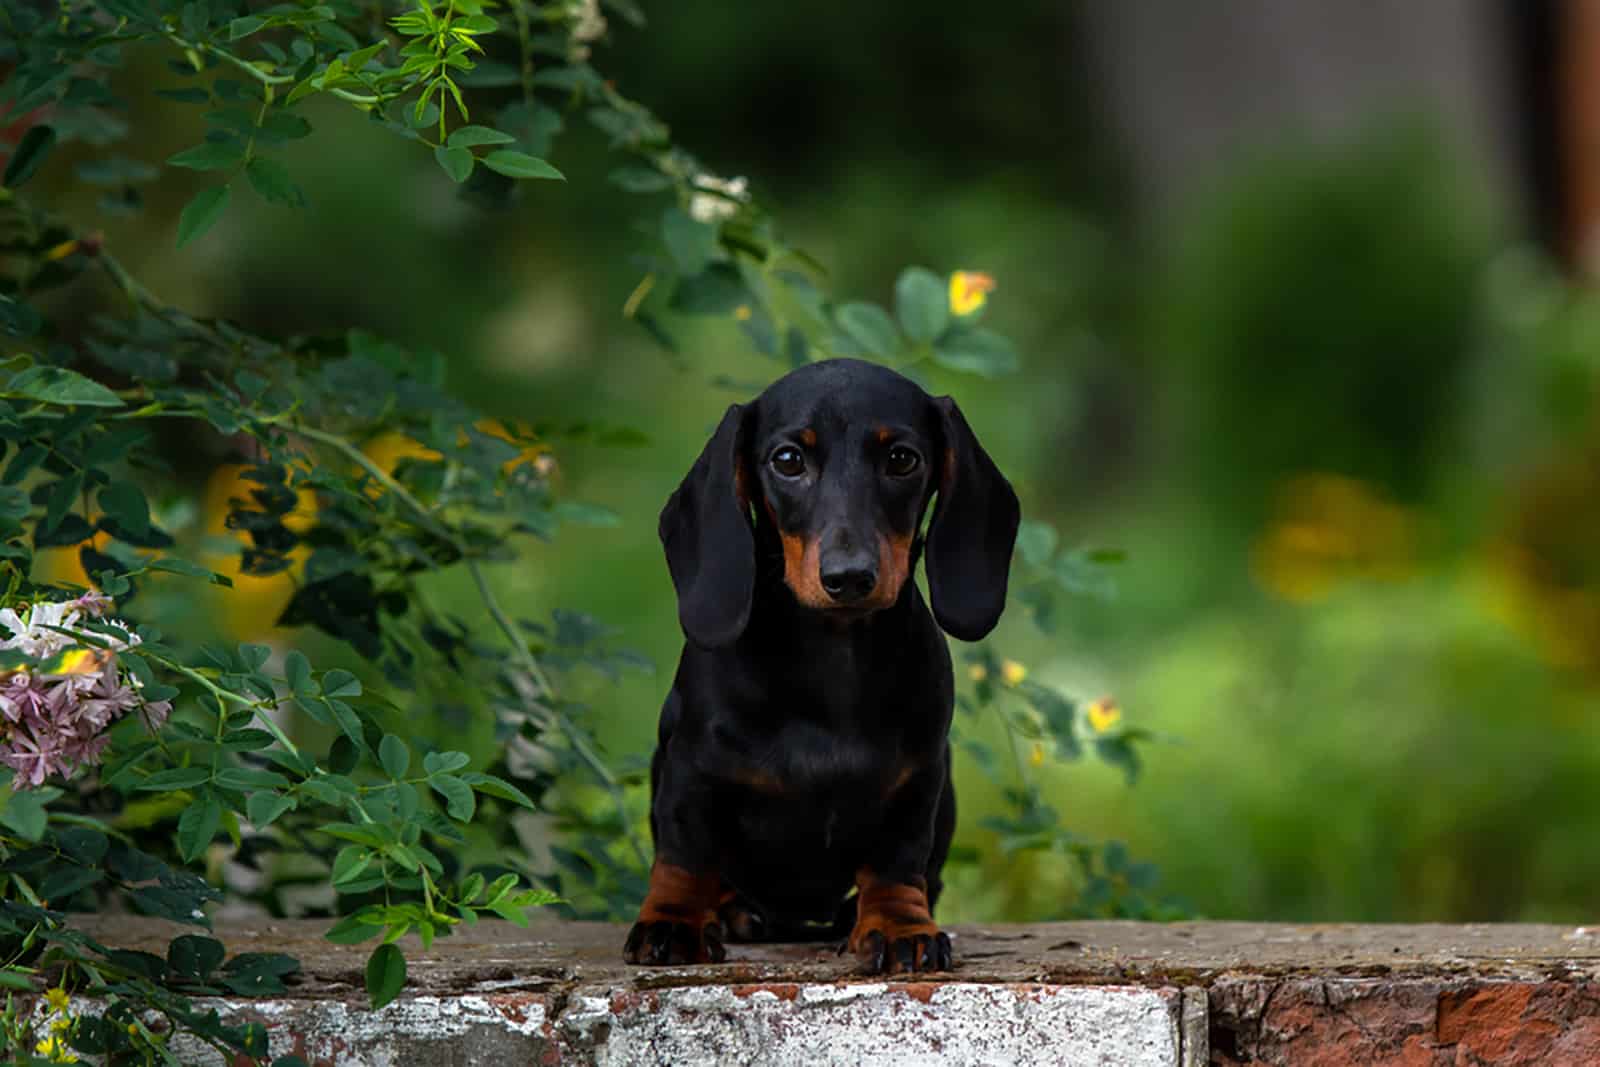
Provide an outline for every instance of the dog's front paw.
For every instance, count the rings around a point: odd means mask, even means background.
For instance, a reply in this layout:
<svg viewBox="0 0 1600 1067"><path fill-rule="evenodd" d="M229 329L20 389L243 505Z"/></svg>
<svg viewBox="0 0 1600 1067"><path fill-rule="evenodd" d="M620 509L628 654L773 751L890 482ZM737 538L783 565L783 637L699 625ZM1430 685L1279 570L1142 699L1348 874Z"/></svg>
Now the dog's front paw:
<svg viewBox="0 0 1600 1067"><path fill-rule="evenodd" d="M894 930L872 929L863 932L859 925L847 944L869 974L909 973L950 970L952 966L952 950L949 936L930 924L927 928Z"/></svg>
<svg viewBox="0 0 1600 1067"><path fill-rule="evenodd" d="M857 919L846 945L872 975L951 970L952 955L950 938L933 923L922 878L901 881L880 879L865 869L858 873Z"/></svg>
<svg viewBox="0 0 1600 1067"><path fill-rule="evenodd" d="M651 919L640 918L631 929L624 948L624 959L629 964L668 965L722 962L726 957L720 924L715 921L695 923L663 918Z"/></svg>

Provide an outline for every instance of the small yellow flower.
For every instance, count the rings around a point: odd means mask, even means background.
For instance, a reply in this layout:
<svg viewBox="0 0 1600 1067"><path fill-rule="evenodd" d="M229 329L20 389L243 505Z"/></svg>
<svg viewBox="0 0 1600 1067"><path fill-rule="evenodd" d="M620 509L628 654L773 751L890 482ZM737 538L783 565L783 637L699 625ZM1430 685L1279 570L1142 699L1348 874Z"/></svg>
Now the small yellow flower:
<svg viewBox="0 0 1600 1067"><path fill-rule="evenodd" d="M130 1023L127 1027L127 1033L131 1036L137 1036L139 1032L139 1028L136 1024Z"/></svg>
<svg viewBox="0 0 1600 1067"><path fill-rule="evenodd" d="M1010 659L1002 661L1001 668L1002 679L1007 686L1014 687L1020 684L1027 677L1027 667Z"/></svg>
<svg viewBox="0 0 1600 1067"><path fill-rule="evenodd" d="M734 316L737 321L744 322L749 321L752 316L751 308L747 305L739 305L734 312Z"/></svg>
<svg viewBox="0 0 1600 1067"><path fill-rule="evenodd" d="M48 263L66 258L79 250L80 245L78 240L73 239L58 244L46 251L44 258Z"/></svg>
<svg viewBox="0 0 1600 1067"><path fill-rule="evenodd" d="M1039 767L1045 762L1045 750L1042 742L1035 742L1032 746L1029 755L1029 764L1034 767Z"/></svg>
<svg viewBox="0 0 1600 1067"><path fill-rule="evenodd" d="M996 282L990 274L973 271L955 271L950 275L949 292L949 300L951 313L958 317L968 316L980 310L986 302L988 293L996 289Z"/></svg>
<svg viewBox="0 0 1600 1067"><path fill-rule="evenodd" d="M1122 711L1113 698L1107 696L1094 700L1087 706L1086 713L1090 726L1097 732L1102 733L1111 729L1121 720Z"/></svg>
<svg viewBox="0 0 1600 1067"><path fill-rule="evenodd" d="M54 1063L75 1063L79 1062L77 1057L58 1036L52 1035L38 1042L35 1049L36 1055L45 1058Z"/></svg>
<svg viewBox="0 0 1600 1067"><path fill-rule="evenodd" d="M57 987L48 990L46 994L46 1001L50 1011L56 1013L66 1013L69 1006L69 997L64 988Z"/></svg>
<svg viewBox="0 0 1600 1067"><path fill-rule="evenodd" d="M974 663L969 668L969 677L975 682L983 682L988 676L987 667L981 663Z"/></svg>
<svg viewBox="0 0 1600 1067"><path fill-rule="evenodd" d="M75 1020L72 1016L63 1014L57 1016L51 1020L50 1025L51 1031L59 1034L63 1034L71 1030Z"/></svg>

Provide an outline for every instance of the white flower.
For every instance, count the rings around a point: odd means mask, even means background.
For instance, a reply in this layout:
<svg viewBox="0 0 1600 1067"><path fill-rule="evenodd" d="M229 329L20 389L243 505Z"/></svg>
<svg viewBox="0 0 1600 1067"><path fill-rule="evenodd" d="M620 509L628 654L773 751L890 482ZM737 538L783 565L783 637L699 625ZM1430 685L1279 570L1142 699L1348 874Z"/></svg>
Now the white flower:
<svg viewBox="0 0 1600 1067"><path fill-rule="evenodd" d="M606 33L607 23L600 9L599 0L578 0L569 8L574 20L571 32L573 40L584 43L591 42L600 38Z"/></svg>
<svg viewBox="0 0 1600 1067"><path fill-rule="evenodd" d="M26 622L12 609L0 610L0 624L10 631L11 636L0 643L0 649L19 650L30 656L46 657L74 644L70 637L48 628L52 626L68 626L77 621L78 613L70 603L41 602L32 606Z"/></svg>
<svg viewBox="0 0 1600 1067"><path fill-rule="evenodd" d="M691 196L688 213L697 221L704 223L713 223L735 216L740 205L749 201L748 182L744 177L721 179L703 172L693 179L693 183L698 191Z"/></svg>

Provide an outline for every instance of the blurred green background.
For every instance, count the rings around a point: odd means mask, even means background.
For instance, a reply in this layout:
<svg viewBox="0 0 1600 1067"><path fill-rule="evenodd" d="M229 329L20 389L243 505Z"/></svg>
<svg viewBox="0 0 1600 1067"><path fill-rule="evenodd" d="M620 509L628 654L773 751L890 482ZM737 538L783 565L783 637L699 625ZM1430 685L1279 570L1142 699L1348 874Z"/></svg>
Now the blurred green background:
<svg viewBox="0 0 1600 1067"><path fill-rule="evenodd" d="M1299 920L1589 920L1600 866L1600 442L1593 407L1600 304L1551 249L1561 245L1539 122L1539 28L1492 4L1273 5L1235 0L1203 20L1181 4L1006 3L979 10L949 1L791 4L646 3L647 32L617 24L597 60L715 172L747 176L794 240L829 267L834 292L885 302L901 266L985 270L999 282L987 314L1025 353L1022 374L995 382L930 371L930 386L954 394L1034 516L1055 521L1068 545L1125 549L1114 598L1076 600L1054 640L1041 636L1015 608L1002 633L1006 653L1084 697L1114 693L1129 721L1160 732L1138 784L1097 762L1036 769L1051 801L1085 837L1119 839L1162 871L1161 888L1199 916ZM681 640L654 518L725 406L751 391L709 385L718 374L755 388L782 369L752 352L732 324L676 323L683 355L669 358L620 309L638 278L640 203L602 181L615 162L579 121L551 156L571 180L528 187L509 210L490 210L461 197L429 157L332 106L286 160L311 201L304 212L247 202L182 254L172 251L176 212L200 182L169 172L138 217L97 216L126 265L167 301L276 333L363 327L448 354L452 388L503 418L582 417L645 430L648 447L562 451L563 487L622 516L617 528L569 531L496 577L521 614L578 606L615 625L658 669L582 689L612 755L647 754ZM1059 914L1073 889L1064 860L1001 860L978 820L997 800L976 768L961 766L962 840L986 858L955 877L943 913L956 921ZM155 59L131 69L139 156L155 164L200 136L198 118L149 94L166 76ZM246 579L214 626L257 637L279 587ZM92 218L95 195L58 159L37 180L55 205Z"/></svg>

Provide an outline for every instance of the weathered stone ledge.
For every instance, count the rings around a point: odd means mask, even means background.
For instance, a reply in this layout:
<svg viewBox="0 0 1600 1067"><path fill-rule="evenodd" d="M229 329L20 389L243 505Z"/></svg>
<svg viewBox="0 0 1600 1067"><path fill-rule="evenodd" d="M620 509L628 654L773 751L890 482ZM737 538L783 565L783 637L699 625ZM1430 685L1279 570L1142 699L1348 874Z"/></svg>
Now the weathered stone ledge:
<svg viewBox="0 0 1600 1067"><path fill-rule="evenodd" d="M277 921L218 929L230 952L281 951L299 956L306 970L287 996L217 1002L228 1016L261 1018L270 1028L274 1055L295 1050L310 1063L331 1065L560 1064L1097 1064L1196 1067L1203 1064L1600 1064L1600 929L1526 925L1329 925L1095 922L953 928L958 968L949 974L885 980L863 976L826 945L730 946L728 963L690 968L636 968L619 960L625 929L598 923L482 924L436 942L428 953L407 944L411 981L403 997L377 1013L366 1010L362 974L368 946L341 948L321 940L322 922ZM110 945L160 952L178 928L155 921L104 917L85 924Z"/></svg>

